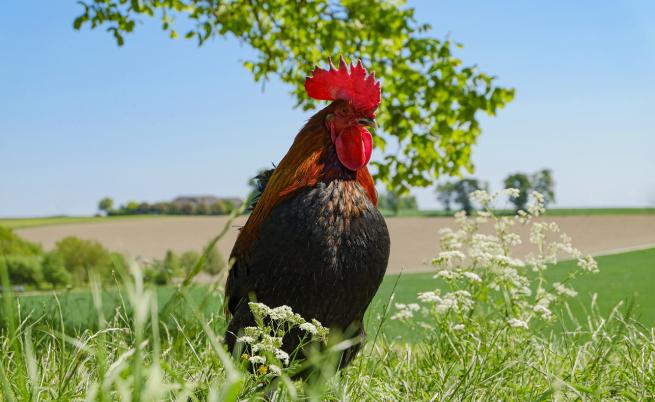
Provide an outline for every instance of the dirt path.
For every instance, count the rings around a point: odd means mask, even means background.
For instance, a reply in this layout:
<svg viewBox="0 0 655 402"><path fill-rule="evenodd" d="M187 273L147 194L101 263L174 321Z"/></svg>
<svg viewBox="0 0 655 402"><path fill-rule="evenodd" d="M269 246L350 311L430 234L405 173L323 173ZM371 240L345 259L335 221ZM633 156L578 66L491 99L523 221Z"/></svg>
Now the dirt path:
<svg viewBox="0 0 655 402"><path fill-rule="evenodd" d="M119 251L135 257L162 258L168 248L178 253L188 250L200 250L209 239L220 231L227 221L226 217L167 217L116 221L112 222L71 224L21 229L16 232L26 239L40 243L48 249L53 247L56 241L68 235L97 240L112 250ZM548 221L556 221L564 231L573 237L575 245L584 252L596 255L642 248L655 247L655 215L599 216L549 217ZM429 269L427 264L438 250L438 230L455 224L452 218L388 218L387 222L391 236L392 246L388 273L399 272L402 268L406 272L419 271ZM240 217L219 244L220 250L227 256L236 238L238 228L246 219ZM523 245L517 252L527 252Z"/></svg>

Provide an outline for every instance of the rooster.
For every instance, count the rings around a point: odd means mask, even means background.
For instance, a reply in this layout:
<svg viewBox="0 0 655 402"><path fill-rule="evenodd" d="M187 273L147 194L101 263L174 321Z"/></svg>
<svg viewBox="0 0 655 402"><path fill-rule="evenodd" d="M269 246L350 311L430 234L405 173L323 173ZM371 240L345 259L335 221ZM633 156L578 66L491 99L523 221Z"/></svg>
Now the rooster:
<svg viewBox="0 0 655 402"><path fill-rule="evenodd" d="M368 74L361 61L348 66L342 56L338 69L330 62L329 71L316 67L304 84L308 96L314 99L332 101L329 105L311 117L297 135L290 149L275 169L263 175L262 192L238 237L231 253L233 265L229 272L225 288L225 314L229 321L225 338L229 350L234 353L237 335L244 327L256 325L247 303L254 300L272 307L287 305L307 320L316 319L326 327L355 339L351 348L343 352L339 367L347 365L358 351L364 338L363 317L385 274L390 250L390 240L385 222L377 207L377 194L367 166L372 153L372 136L367 127L376 127L375 112L380 102L380 86L373 73ZM284 338L283 347L289 354L298 346L298 333Z"/></svg>

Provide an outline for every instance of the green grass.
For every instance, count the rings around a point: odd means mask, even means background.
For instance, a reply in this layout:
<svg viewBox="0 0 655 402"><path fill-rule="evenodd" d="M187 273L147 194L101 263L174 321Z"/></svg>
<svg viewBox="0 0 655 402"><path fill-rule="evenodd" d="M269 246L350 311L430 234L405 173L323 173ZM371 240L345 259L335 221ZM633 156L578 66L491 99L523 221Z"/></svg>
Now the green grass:
<svg viewBox="0 0 655 402"><path fill-rule="evenodd" d="M544 214L547 216L596 216L619 215L651 215L655 214L655 208L551 208ZM396 216L391 210L382 210L383 215L388 217L392 216L409 217L443 217L452 216L454 212L450 212L443 210L400 210ZM496 213L500 215L514 215L514 210L497 210Z"/></svg>
<svg viewBox="0 0 655 402"><path fill-rule="evenodd" d="M598 274L580 277L571 283L580 295L571 306L573 313L579 318L583 318L587 313L586 309L589 305L594 291L598 294L597 304L602 314L608 314L614 306L621 301L629 301L635 303L637 317L642 324L655 327L655 309L651 308L655 303L655 294L652 290L655 279L655 249L648 249L596 258L600 269ZM375 333L380 318L394 291L393 303L406 303L415 302L417 293L436 289L440 282L433 278L433 273L414 273L401 275L390 275L386 276L379 291L372 303L367 320L368 333ZM90 293L85 290L75 290L57 294L67 329L74 332L97 328L97 313ZM58 320L58 306L51 294L43 294L20 297L23 313L32 312L34 317L43 317L46 321L50 319ZM208 316L222 309L221 296L211 292L204 286L191 288L190 295L201 308L202 313ZM390 337L400 337L412 341L419 338L403 324L396 321L389 321L385 326L385 334ZM547 271L547 278L554 281L562 280L570 270L575 269L575 262L565 260ZM103 292L104 315L109 316L122 302L121 293L114 291ZM159 306L165 305L174 294L174 287L163 287L156 290Z"/></svg>
<svg viewBox="0 0 655 402"><path fill-rule="evenodd" d="M655 276L655 249L599 257L600 274L576 280L575 286L580 293L574 311L585 325L575 332L545 332L538 328L524 330L486 325L487 321L475 322L458 332L431 329L423 334L389 319L382 324L382 336L375 336L380 313L395 286L396 301L412 302L419 291L433 289L436 282L429 273L387 277L373 304L369 320L369 342L352 364L337 377L330 368L337 358L340 343L307 361L307 365L319 371L316 377L304 384L283 374L282 381L272 381L272 377L240 367L224 353L219 335L226 325L221 313L221 291L204 286L188 289L187 296L179 298L172 287L152 289L153 295L128 281L115 290L98 294L100 310L89 291L60 292L57 298L45 294L19 297L20 309L11 296L5 295L0 311L7 327L0 329L0 384L3 400L189 400L193 401L280 400L584 400L652 400L655 396L655 338L652 283ZM610 312L615 303L631 296L637 301L640 324ZM563 277L574 265L566 261L550 269L554 278ZM598 291L598 309L584 313L592 291Z"/></svg>
<svg viewBox="0 0 655 402"><path fill-rule="evenodd" d="M148 218L170 216L172 215L125 215L123 216L99 217L86 217L82 216L78 217L70 216L57 216L47 217L25 218L0 218L0 226L9 227L7 228L15 229L63 224L86 223L90 222L97 223L105 222L128 219Z"/></svg>

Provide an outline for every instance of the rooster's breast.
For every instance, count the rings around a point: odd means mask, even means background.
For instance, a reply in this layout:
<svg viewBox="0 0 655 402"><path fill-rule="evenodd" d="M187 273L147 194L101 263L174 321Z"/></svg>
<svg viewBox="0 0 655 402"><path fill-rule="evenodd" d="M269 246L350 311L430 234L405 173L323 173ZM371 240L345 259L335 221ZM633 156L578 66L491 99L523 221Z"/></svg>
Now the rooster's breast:
<svg viewBox="0 0 655 402"><path fill-rule="evenodd" d="M388 262L390 242L387 228L383 217L372 203L364 190L355 180L335 180L329 183L320 183L315 187L301 189L273 209L270 215L262 225L245 259L236 263L245 267L246 285L258 300L270 306L288 305L307 319L316 318L327 326L345 327L355 320L360 320L382 281Z"/></svg>

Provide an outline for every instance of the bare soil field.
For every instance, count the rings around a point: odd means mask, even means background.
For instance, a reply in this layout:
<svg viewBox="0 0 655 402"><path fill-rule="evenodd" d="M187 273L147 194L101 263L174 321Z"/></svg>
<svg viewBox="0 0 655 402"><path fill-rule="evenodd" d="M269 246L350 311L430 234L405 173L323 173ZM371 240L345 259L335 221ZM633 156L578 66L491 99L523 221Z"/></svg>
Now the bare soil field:
<svg viewBox="0 0 655 402"><path fill-rule="evenodd" d="M56 242L66 236L73 235L81 238L97 240L112 251L119 251L133 257L162 258L168 249L178 252L193 250L200 251L210 238L219 233L227 221L227 217L154 217L132 220L128 219L112 222L68 224L20 229L16 233L29 240L40 243L47 249L52 248ZM549 217L545 219L557 222L563 231L573 237L574 243L582 252L597 255L651 247L655 247L655 215L634 215L630 216L583 216ZM439 229L446 227L455 227L454 219L445 217L393 217L387 219L391 240L391 252L388 273L426 271L429 267L429 261L438 252ZM236 238L239 226L245 222L245 216L237 219L226 235L219 243L219 249L227 256ZM518 253L530 252L527 244L519 246Z"/></svg>

